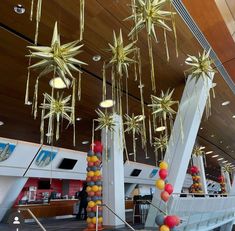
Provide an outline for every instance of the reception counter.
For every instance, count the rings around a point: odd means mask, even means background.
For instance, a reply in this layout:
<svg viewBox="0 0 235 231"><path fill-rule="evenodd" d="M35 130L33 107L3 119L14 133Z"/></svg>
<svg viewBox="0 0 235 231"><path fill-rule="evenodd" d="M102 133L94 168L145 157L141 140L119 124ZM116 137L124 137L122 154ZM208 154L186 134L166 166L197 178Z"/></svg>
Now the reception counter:
<svg viewBox="0 0 235 231"><path fill-rule="evenodd" d="M57 200L51 200L50 203L44 204L32 204L20 205L16 205L15 208L22 210L22 214L25 220L26 219L30 219L32 218L27 211L23 211L26 209L30 209L34 215L38 218L43 218L52 217L69 215L73 215L73 209L75 202L76 204L78 200L74 199L59 199Z"/></svg>

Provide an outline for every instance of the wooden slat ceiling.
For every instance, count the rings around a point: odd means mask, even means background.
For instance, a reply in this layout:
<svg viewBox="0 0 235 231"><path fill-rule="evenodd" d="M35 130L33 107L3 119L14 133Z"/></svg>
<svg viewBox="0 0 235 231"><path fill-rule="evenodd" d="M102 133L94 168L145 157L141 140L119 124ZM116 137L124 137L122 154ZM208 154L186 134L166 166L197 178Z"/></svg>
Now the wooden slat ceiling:
<svg viewBox="0 0 235 231"><path fill-rule="evenodd" d="M0 15L0 75L1 81L0 96L0 120L6 124L0 128L0 136L34 142L39 142L39 129L40 119L33 120L30 107L24 105L24 96L27 70L26 47L33 41L35 29L35 21L29 22L30 0L1 0ZM72 146L72 129L64 130L60 141L54 145L80 150L87 151L88 145L80 145L83 140L91 140L92 119L96 117L94 110L98 107L102 97L102 81L101 74L102 62L108 58L106 50L113 37L113 29L117 32L122 28L125 39L128 43L127 35L130 30L131 22L122 20L130 15L129 0L116 1L106 0L86 0L85 17L84 51L79 58L89 64L85 69L82 82L82 100L78 103L76 113L82 120L77 123L77 147ZM235 111L234 97L229 88L218 73L215 78L216 85L216 98L213 102L212 117L207 121L202 122L203 130L200 130L198 142L206 146L206 150L211 150L232 160L235 156L232 152L235 148L234 136L235 126L232 116ZM187 67L183 64L187 54L196 55L202 49L178 14L176 20L179 48L179 58L175 58L174 41L173 35L169 34L168 40L170 51L170 62L166 62L166 54L163 44L162 32L158 32L160 44L154 44L154 58L156 66L157 85L158 93L160 89L175 88L174 97L179 101L186 81L183 72ZM42 15L39 32L39 44L50 44L54 23L58 21L62 44L79 38L79 5L77 0L52 0L43 2ZM209 16L200 9L205 1L189 0L184 3L196 13L201 13L202 17L211 16L203 31L207 34L212 33L213 38L222 37L223 34L228 32L222 18L214 15L215 8L210 9ZM142 32L138 44L142 51L144 91L145 104L150 102L151 87L147 48L146 34ZM235 54L235 48L232 38L226 37L225 44L217 44L217 52L221 53L220 58L231 75L235 72L231 64ZM130 70L129 93L130 112L140 113L140 98L138 84L133 77L133 70ZM154 155L152 149L149 149L151 157L148 161L144 159L144 154L139 146L138 151L138 161L154 164ZM44 78L40 83L40 94L49 90L48 79ZM19 15L14 12L13 7L20 3L26 8L25 14ZM210 168L218 167L216 161L208 157ZM98 54L102 55L102 61L98 62L93 62L92 57ZM221 108L221 103L226 100L231 100L230 105ZM30 81L31 90L30 95L32 96L34 83ZM219 33L215 33L216 28L220 28ZM129 140L127 145L131 147L131 140ZM108 84L108 93L111 88ZM216 136L211 138L211 133ZM229 144L229 150L225 147ZM109 77L106 82L110 83ZM215 45L212 40L213 49ZM222 145L219 140L224 141ZM232 156L227 157L226 153ZM198 24L203 23L199 20Z"/></svg>

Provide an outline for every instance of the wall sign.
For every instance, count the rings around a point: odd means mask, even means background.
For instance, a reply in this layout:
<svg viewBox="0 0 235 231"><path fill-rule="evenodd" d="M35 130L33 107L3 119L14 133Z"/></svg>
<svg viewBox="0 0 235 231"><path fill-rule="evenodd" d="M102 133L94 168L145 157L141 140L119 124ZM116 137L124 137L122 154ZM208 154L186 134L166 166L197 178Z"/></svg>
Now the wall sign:
<svg viewBox="0 0 235 231"><path fill-rule="evenodd" d="M7 143L0 143L0 162L7 160L11 155L13 152L16 146L16 145L11 144Z"/></svg>
<svg viewBox="0 0 235 231"><path fill-rule="evenodd" d="M45 167L49 165L53 160L55 157L57 153L57 152L50 151L46 150L41 150L38 155L35 162L36 166L41 167Z"/></svg>

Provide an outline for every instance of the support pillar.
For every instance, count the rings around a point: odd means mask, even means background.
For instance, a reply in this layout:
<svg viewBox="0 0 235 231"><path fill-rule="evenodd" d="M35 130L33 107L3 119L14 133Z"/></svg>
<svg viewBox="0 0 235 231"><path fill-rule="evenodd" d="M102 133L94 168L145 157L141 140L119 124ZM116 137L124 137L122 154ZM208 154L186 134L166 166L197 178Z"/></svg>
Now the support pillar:
<svg viewBox="0 0 235 231"><path fill-rule="evenodd" d="M208 79L204 80L203 78L199 78L197 82L189 77L186 84L181 101L179 107L179 112L176 117L166 153L164 160L169 163L169 169L168 182L172 184L174 188L174 193L181 193L181 191L190 159L197 134L200 124L203 112L204 111L209 92L212 85L212 81ZM146 222L145 227L156 227L155 218L158 212L152 205L150 208L147 218ZM158 206L158 201L160 197L160 192L161 191L157 190L153 197L152 203ZM183 130L184 137L182 138L181 134L182 134L181 130ZM213 79L213 76L210 78Z"/></svg>
<svg viewBox="0 0 235 231"><path fill-rule="evenodd" d="M29 178L18 177L4 176L0 176L0 222L1 222L7 211L12 208L12 207L14 203L21 191L28 179Z"/></svg>
<svg viewBox="0 0 235 231"><path fill-rule="evenodd" d="M103 154L102 160L103 190L103 203L110 207L114 212L124 220L125 220L125 204L124 181L124 175L123 152L123 141L122 120L119 115L114 115L114 121L115 123L114 132L108 132L107 136L104 129L102 132L102 141L104 149ZM121 221L112 213L106 208L104 206L103 211L103 222L104 226L113 227L117 227L124 226L123 222ZM108 162L105 154L106 140L106 136L107 138Z"/></svg>
<svg viewBox="0 0 235 231"><path fill-rule="evenodd" d="M205 173L204 162L203 157L201 156L195 157L197 156L193 156L193 161L194 165L198 167L200 172L201 181L202 187L203 192L206 194L208 194L207 185Z"/></svg>
<svg viewBox="0 0 235 231"><path fill-rule="evenodd" d="M230 176L228 172L224 172L224 175L226 187L226 191L228 194L231 190L231 183Z"/></svg>
<svg viewBox="0 0 235 231"><path fill-rule="evenodd" d="M131 183L126 183L125 186L125 197L130 197L137 184Z"/></svg>
<svg viewBox="0 0 235 231"><path fill-rule="evenodd" d="M229 221L231 222L227 223L220 227L220 231L232 231L234 221Z"/></svg>
<svg viewBox="0 0 235 231"><path fill-rule="evenodd" d="M235 174L233 171L232 175L233 174L232 182L231 189L229 193L229 195L235 196Z"/></svg>

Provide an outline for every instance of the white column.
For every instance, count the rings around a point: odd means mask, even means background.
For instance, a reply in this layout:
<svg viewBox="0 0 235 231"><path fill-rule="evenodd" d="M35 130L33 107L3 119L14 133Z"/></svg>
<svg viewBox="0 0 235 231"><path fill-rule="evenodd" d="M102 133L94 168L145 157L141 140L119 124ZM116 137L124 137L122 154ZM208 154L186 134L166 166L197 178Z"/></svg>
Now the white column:
<svg viewBox="0 0 235 231"><path fill-rule="evenodd" d="M227 223L220 227L220 231L232 231L233 226L234 222L235 221L229 221L231 222Z"/></svg>
<svg viewBox="0 0 235 231"><path fill-rule="evenodd" d="M28 178L19 177L1 176L0 177L0 223L3 218L8 210L12 207L14 203L21 191L28 179Z"/></svg>
<svg viewBox="0 0 235 231"><path fill-rule="evenodd" d="M110 207L114 212L124 220L125 220L125 204L124 181L124 174L123 151L123 142L122 138L123 136L121 123L122 123L121 117L118 115L114 115L115 125L114 132L108 132L107 137L107 141L109 160L107 161L105 156L106 138L105 130L102 131L102 141L104 149L103 154L103 167L102 171L103 177L103 203ZM121 221L115 216L106 208L104 208L103 213L103 222L104 226L115 227L124 226L123 222Z"/></svg>
<svg viewBox="0 0 235 231"><path fill-rule="evenodd" d="M126 183L125 186L125 195L126 197L130 197L135 188L137 184L131 183Z"/></svg>
<svg viewBox="0 0 235 231"><path fill-rule="evenodd" d="M233 171L232 175L233 173L232 177L233 175L232 182L231 189L229 193L231 195L235 196L235 174Z"/></svg>
<svg viewBox="0 0 235 231"><path fill-rule="evenodd" d="M209 90L212 85L212 81L200 78L197 82L189 77L186 84L181 101L179 107L179 111L177 114L171 135L168 148L165 156L165 160L169 165L169 175L167 179L169 183L173 184L174 189L174 193L181 193L181 191L185 177L191 155L197 134L200 124L202 116L206 103L209 92ZM148 215L145 226L148 227L155 227L155 219L157 212L157 210L151 206ZM156 193L154 194L152 202L156 205L158 200L160 197L160 191L156 189ZM184 137L182 141L181 130L183 130Z"/></svg>
<svg viewBox="0 0 235 231"><path fill-rule="evenodd" d="M200 172L201 181L202 187L203 192L206 194L208 194L207 185L206 178L205 174L204 161L202 156L196 157L197 156L193 156L193 161L194 165L198 167Z"/></svg>
<svg viewBox="0 0 235 231"><path fill-rule="evenodd" d="M231 190L231 185L230 176L228 172L226 172L228 171L224 172L225 181L226 187L226 191L228 194Z"/></svg>

